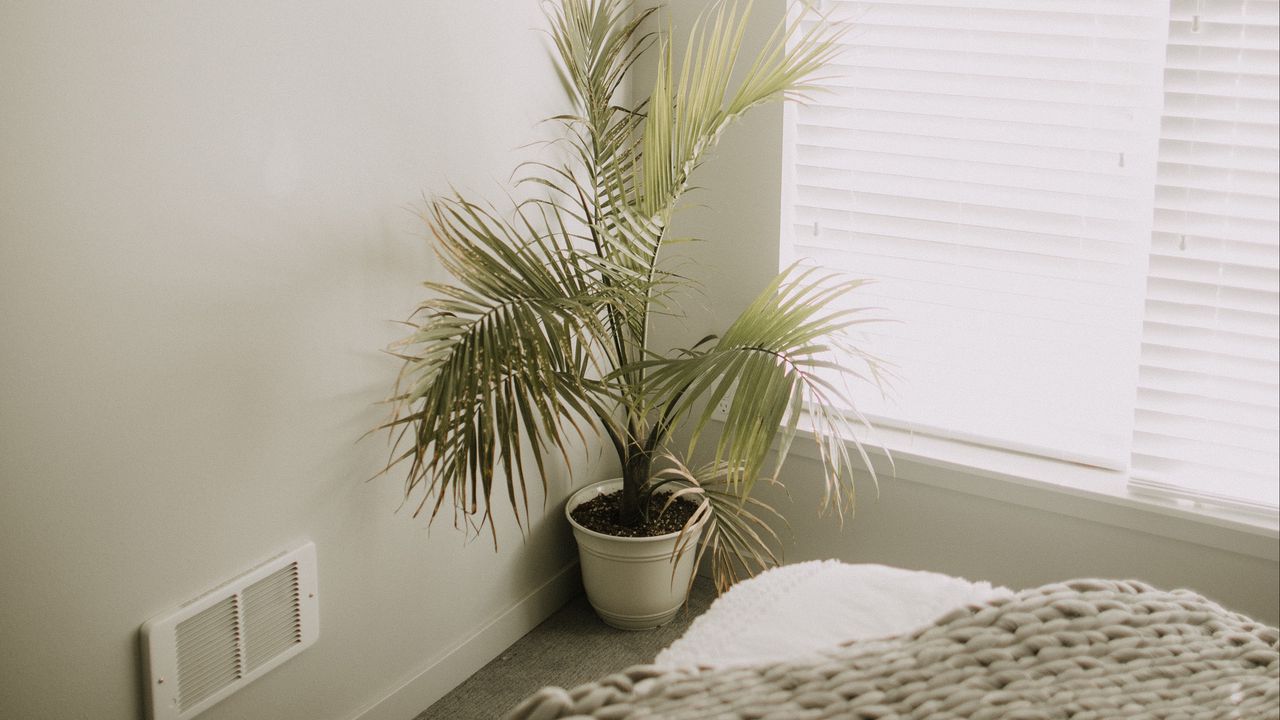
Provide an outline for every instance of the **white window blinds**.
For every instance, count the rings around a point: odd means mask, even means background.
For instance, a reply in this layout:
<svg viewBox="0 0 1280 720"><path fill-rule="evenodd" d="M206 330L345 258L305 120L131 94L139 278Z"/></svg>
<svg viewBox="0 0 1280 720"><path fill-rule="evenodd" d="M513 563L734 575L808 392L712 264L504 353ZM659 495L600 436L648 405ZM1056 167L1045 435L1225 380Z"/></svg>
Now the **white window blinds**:
<svg viewBox="0 0 1280 720"><path fill-rule="evenodd" d="M1280 272L1280 151L1280 2L1256 0L1174 0L1170 19L1153 230L1132 457L1134 486L1167 490L1190 497L1276 508L1277 504L1280 376Z"/></svg>
<svg viewBox="0 0 1280 720"><path fill-rule="evenodd" d="M864 339L868 350L893 364L902 378L886 401L874 394L856 395L861 410L882 423L1120 469L1129 461L1160 112L1169 0L907 0L876 2L825 0L826 21L851 24L826 93L790 112L787 146L793 154L784 205L784 263L798 257L878 281L857 303L878 305L900 323L881 325Z"/></svg>

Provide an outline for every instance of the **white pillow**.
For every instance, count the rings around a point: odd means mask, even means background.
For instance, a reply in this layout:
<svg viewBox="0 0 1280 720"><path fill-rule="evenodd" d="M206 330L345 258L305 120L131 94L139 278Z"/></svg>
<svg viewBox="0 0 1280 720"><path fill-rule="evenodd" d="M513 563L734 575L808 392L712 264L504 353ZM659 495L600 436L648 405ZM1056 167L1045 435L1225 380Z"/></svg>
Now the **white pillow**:
<svg viewBox="0 0 1280 720"><path fill-rule="evenodd" d="M849 641L882 638L918 630L953 609L1011 593L1008 589L937 573L907 570L875 564L850 564L831 560L805 562L776 568L733 586L693 623L681 638L657 655L655 665L723 667L784 660L802 656Z"/></svg>

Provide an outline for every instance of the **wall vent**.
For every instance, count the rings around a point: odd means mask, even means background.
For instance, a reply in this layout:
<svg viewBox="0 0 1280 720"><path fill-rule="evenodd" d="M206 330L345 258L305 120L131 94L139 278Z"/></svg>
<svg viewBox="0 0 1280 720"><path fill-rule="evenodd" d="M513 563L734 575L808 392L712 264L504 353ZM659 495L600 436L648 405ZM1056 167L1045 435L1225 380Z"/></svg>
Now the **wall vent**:
<svg viewBox="0 0 1280 720"><path fill-rule="evenodd" d="M188 720L308 647L317 639L319 630L315 548L311 542L300 548L276 557L164 615L147 621L141 629L149 719L154 720Z"/></svg>

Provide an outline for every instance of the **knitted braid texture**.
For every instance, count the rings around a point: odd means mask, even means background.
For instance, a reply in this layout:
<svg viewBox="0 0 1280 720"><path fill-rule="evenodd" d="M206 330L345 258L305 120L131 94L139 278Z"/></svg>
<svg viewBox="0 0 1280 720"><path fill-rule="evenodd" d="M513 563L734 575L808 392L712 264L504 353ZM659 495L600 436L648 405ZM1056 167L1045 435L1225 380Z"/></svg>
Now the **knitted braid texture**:
<svg viewBox="0 0 1280 720"><path fill-rule="evenodd" d="M824 718L1027 720L1124 718L1133 720L1280 719L1280 658L1277 629L1249 620L1187 590L1161 591L1141 582L1087 579L1049 585L953 611L919 632L882 641L856 642L804 660L722 670L673 669L639 665L569 691L550 686L527 698L507 715L508 720L686 718L794 720Z"/></svg>

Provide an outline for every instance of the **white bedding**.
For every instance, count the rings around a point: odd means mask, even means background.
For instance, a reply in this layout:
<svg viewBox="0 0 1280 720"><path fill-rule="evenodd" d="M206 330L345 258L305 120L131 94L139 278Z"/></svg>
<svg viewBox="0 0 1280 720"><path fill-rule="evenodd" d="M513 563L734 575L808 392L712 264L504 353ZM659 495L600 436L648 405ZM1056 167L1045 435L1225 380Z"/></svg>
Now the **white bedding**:
<svg viewBox="0 0 1280 720"><path fill-rule="evenodd" d="M695 619L685 634L657 656L654 664L666 666L727 667L799 657L855 639L881 638L922 628L952 609L1013 593L1005 588L937 573L907 570L875 564L848 564L828 559L778 567L734 586L714 602L707 612Z"/></svg>

